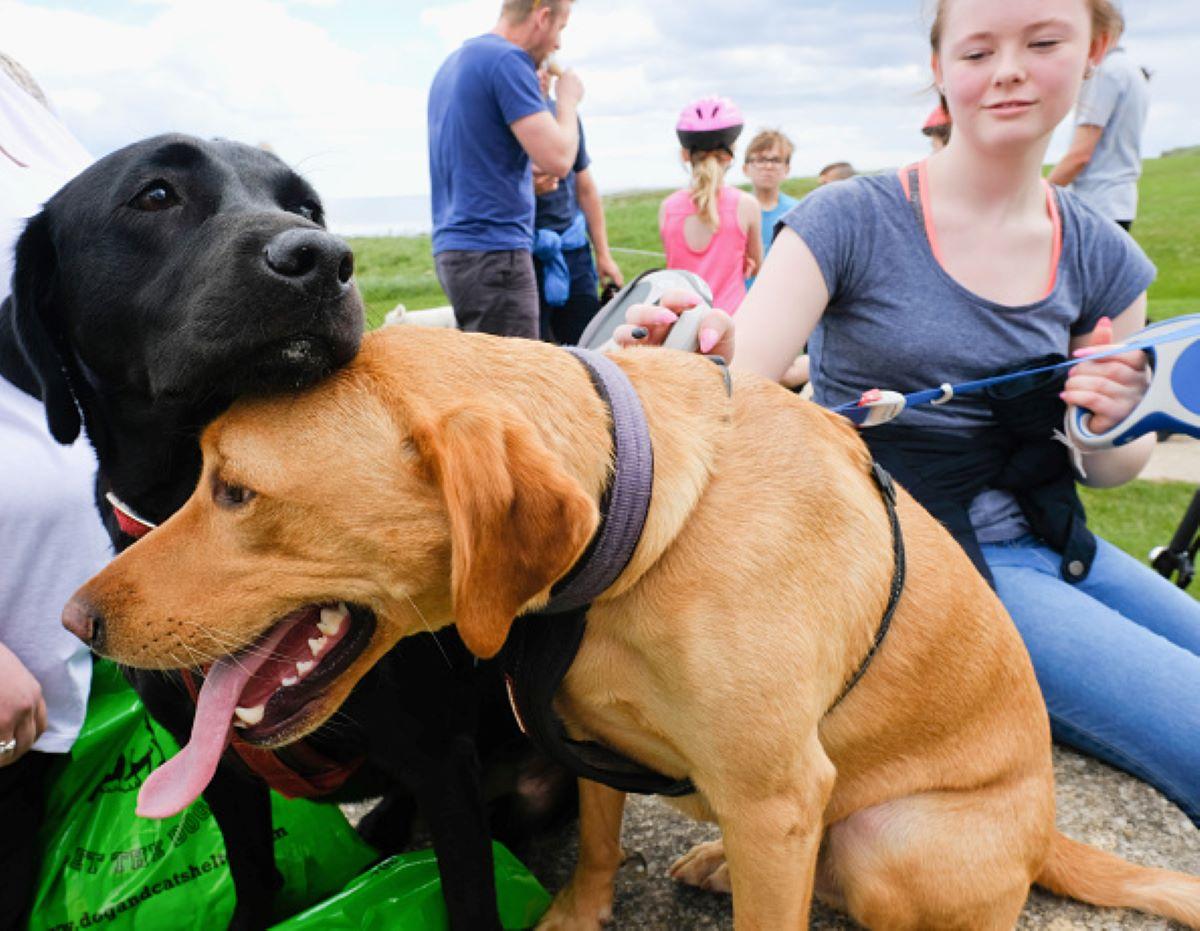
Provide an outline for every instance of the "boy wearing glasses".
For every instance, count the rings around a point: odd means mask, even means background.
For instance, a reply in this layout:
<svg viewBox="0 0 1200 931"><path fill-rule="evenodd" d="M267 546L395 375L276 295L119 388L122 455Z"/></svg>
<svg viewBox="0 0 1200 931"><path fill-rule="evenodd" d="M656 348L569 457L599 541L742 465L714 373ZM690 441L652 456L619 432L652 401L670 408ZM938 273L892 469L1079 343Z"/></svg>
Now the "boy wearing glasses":
<svg viewBox="0 0 1200 931"><path fill-rule="evenodd" d="M745 157L744 172L751 182L762 212L761 223L764 254L769 250L773 239L776 223L799 202L781 191L780 186L788 176L794 145L784 134L776 130L765 130L758 133L750 142Z"/></svg>

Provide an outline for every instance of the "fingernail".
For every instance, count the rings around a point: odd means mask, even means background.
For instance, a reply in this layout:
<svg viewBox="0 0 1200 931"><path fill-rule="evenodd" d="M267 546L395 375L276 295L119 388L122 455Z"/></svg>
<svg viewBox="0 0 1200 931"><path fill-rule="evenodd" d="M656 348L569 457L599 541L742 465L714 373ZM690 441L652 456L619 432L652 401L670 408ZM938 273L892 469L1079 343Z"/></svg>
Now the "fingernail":
<svg viewBox="0 0 1200 931"><path fill-rule="evenodd" d="M654 323L663 324L672 324L676 322L678 318L677 314L665 309L657 312Z"/></svg>
<svg viewBox="0 0 1200 931"><path fill-rule="evenodd" d="M719 335L716 330L709 328L702 328L699 334L699 345L701 352L706 353L710 351L715 345L719 339Z"/></svg>
<svg viewBox="0 0 1200 931"><path fill-rule="evenodd" d="M643 327L635 327L631 332L632 339L639 340L646 338L648 335L648 330Z"/></svg>

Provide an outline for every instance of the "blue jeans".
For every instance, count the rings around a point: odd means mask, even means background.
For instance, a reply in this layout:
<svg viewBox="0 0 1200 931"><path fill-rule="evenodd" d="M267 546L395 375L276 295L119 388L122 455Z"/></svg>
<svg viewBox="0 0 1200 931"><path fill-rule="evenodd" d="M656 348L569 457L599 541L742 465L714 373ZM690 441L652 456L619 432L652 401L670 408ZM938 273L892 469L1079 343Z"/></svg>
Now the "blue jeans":
<svg viewBox="0 0 1200 931"><path fill-rule="evenodd" d="M1059 577L1060 555L1030 535L1013 541L981 545L995 579L997 591L1024 639L1048 708L1055 738L1147 781L1180 806L1193 822L1200 826L1200 603L1141 563L1101 539L1089 577L1079 585L1070 585Z"/></svg>

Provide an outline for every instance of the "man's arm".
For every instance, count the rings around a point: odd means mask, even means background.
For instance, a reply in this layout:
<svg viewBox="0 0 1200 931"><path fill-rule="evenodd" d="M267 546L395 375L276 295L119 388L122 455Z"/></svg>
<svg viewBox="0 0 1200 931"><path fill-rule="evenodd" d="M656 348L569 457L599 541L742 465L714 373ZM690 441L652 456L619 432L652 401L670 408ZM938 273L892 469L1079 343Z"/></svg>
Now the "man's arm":
<svg viewBox="0 0 1200 931"><path fill-rule="evenodd" d="M611 253L607 238L606 223L602 201L595 180L588 168L576 173L576 197L587 222L589 237L595 250L597 269L600 277L612 279L619 288L624 284L623 276Z"/></svg>
<svg viewBox="0 0 1200 931"><path fill-rule="evenodd" d="M567 71L557 80L557 118L546 110L524 117L512 123L510 128L527 154L538 169L562 179L573 169L579 146L577 107L583 95L582 81L571 71Z"/></svg>
<svg viewBox="0 0 1200 931"><path fill-rule="evenodd" d="M1078 125L1067 152L1047 177L1050 183L1060 186L1066 186L1073 182L1091 160L1103 132L1103 126L1087 125Z"/></svg>

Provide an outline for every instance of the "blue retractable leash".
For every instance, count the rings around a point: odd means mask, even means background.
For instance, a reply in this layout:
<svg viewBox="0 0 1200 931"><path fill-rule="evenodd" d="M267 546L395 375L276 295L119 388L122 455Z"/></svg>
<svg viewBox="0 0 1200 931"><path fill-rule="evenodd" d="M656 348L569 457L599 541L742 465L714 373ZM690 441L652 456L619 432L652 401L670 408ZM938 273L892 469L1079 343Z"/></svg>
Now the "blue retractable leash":
<svg viewBox="0 0 1200 931"><path fill-rule="evenodd" d="M1144 397L1131 414L1108 431L1096 434L1088 429L1091 412L1071 406L1068 411L1066 432L1074 447L1085 450L1097 450L1123 445L1151 431L1180 432L1200 439L1200 314L1192 314L1151 325L1124 342L1087 356L1060 363L952 385L948 384L907 394L876 390L867 392L860 401L831 409L862 427L872 427L892 420L905 409L925 404L942 404L955 397L978 393L990 387L1044 374L1068 369L1084 361L1093 361L1135 350L1145 350L1150 358L1152 381Z"/></svg>
<svg viewBox="0 0 1200 931"><path fill-rule="evenodd" d="M904 394L876 389L865 393L859 401L831 409L860 427L868 428L891 421L905 409L925 404L941 404L960 396L974 394L996 385L1070 368L1084 361L1098 360L1138 349L1148 352L1153 378L1144 398L1128 417L1108 431L1097 434L1089 430L1090 411L1069 407L1065 431L1075 447L1086 451L1120 446L1154 430L1200 437L1200 314L1191 314L1148 326L1126 341L1094 354L1052 365ZM680 270L646 272L624 288L598 313L579 341L581 346L599 349L625 319L625 310L633 303L657 304L668 291L681 290L693 292L702 300L684 313L670 331L664 346L695 352L700 324L711 305L711 291L699 276Z"/></svg>

